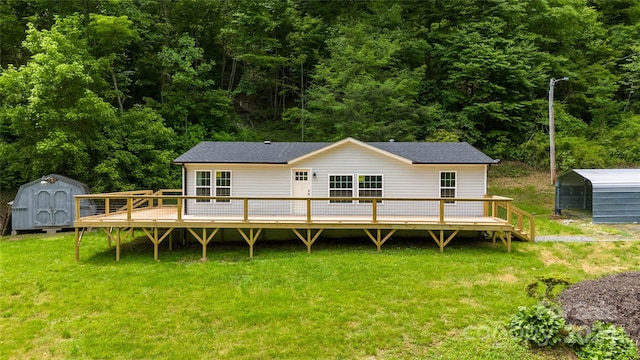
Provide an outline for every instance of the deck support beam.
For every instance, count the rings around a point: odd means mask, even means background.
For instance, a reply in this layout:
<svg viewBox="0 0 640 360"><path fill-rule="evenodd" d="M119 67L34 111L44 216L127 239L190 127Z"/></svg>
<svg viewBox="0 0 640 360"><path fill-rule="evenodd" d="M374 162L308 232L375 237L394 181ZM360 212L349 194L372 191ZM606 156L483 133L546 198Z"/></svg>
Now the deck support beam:
<svg viewBox="0 0 640 360"><path fill-rule="evenodd" d="M163 235L159 237L158 231L158 227L154 227L153 230L153 234L150 233L146 228L142 228L142 229L150 240L151 240L154 245L154 260L158 261L158 247L161 242L171 233L174 228L168 228Z"/></svg>
<svg viewBox="0 0 640 360"><path fill-rule="evenodd" d="M504 231L503 234L498 234L497 230L493 236L493 241L495 244L495 240L498 236L502 242L507 246L507 250L510 254L511 250L512 239L512 235L511 231Z"/></svg>
<svg viewBox="0 0 640 360"><path fill-rule="evenodd" d="M253 258L253 252L254 245L262 230L262 228L257 229L257 231L253 231L255 230L254 228L250 228L249 236L246 235L244 231L240 228L236 229L249 245L250 249L250 258Z"/></svg>
<svg viewBox="0 0 640 360"><path fill-rule="evenodd" d="M374 235L367 229L363 229L365 232L374 243L377 247L377 251L380 252L381 250L381 246L396 232L396 228L389 231L383 238L382 235L382 229L377 229L376 234L376 236L372 236Z"/></svg>
<svg viewBox="0 0 640 360"><path fill-rule="evenodd" d="M121 228L118 228L118 231L116 241L116 261L120 261L121 245L123 238L121 235ZM130 228L125 231L124 235L124 239L126 239L130 237L133 238L134 230L134 228Z"/></svg>
<svg viewBox="0 0 640 360"><path fill-rule="evenodd" d="M120 243L119 238L120 240L120 229L118 226L117 231L117 235L115 238L112 232L114 228L102 228L102 229L105 233L107 236L108 247L111 248L111 244L112 240L116 243L116 261L119 261Z"/></svg>
<svg viewBox="0 0 640 360"><path fill-rule="evenodd" d="M455 230L445 241L444 234L444 230L440 230L440 232L439 237L434 234L432 230L428 230L429 234L439 247L440 248L440 252L443 253L444 249L445 246L458 234L459 230Z"/></svg>
<svg viewBox="0 0 640 360"><path fill-rule="evenodd" d="M79 261L79 248L81 244L84 234L87 228L83 227L81 228L77 228L76 226L75 231L75 262Z"/></svg>
<svg viewBox="0 0 640 360"><path fill-rule="evenodd" d="M292 230L298 237L307 247L307 252L311 254L311 247L323 231L325 229L319 229L312 237L312 229L307 229L306 237L301 234L297 229L293 228L292 229Z"/></svg>
<svg viewBox="0 0 640 360"><path fill-rule="evenodd" d="M206 253L206 249L208 244L214 237L218 232L220 230L219 228L215 228L213 232L211 234L207 235L207 229L205 228L202 229L202 237L199 236L193 229L189 228L186 229L201 243L202 247L202 256L201 260L206 261L207 259Z"/></svg>
<svg viewBox="0 0 640 360"><path fill-rule="evenodd" d="M76 227L75 230L75 241L74 239L75 245L75 261L78 262L79 260L79 255L80 237L80 228Z"/></svg>

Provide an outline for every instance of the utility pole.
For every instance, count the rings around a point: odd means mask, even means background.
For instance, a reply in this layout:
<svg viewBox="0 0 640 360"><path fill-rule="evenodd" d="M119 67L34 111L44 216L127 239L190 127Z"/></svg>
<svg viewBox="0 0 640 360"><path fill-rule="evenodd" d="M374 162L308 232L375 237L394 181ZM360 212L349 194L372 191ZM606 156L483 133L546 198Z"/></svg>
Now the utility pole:
<svg viewBox="0 0 640 360"><path fill-rule="evenodd" d="M550 147L550 170L551 184L555 184L556 176L555 146L555 133L554 110L554 87L557 82L562 81L566 81L570 79L568 77L564 77L560 79L551 78L549 85L549 125Z"/></svg>

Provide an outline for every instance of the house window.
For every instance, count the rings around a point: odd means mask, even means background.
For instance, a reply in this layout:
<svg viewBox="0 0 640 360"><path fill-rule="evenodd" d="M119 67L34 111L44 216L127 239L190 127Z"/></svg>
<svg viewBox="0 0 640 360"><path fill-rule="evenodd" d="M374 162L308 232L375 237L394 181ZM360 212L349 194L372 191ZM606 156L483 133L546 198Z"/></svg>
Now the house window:
<svg viewBox="0 0 640 360"><path fill-rule="evenodd" d="M442 171L444 172L440 172L440 198L456 198L456 172L446 172ZM454 204L456 201L446 201L445 204Z"/></svg>
<svg viewBox="0 0 640 360"><path fill-rule="evenodd" d="M358 175L358 197L372 197L381 198L383 194L383 186L382 175ZM365 200L360 201L360 203L371 203L371 201ZM376 201L379 203L382 201Z"/></svg>
<svg viewBox="0 0 640 360"><path fill-rule="evenodd" d="M353 175L329 175L329 197L353 197ZM330 200L330 203L352 203L352 200Z"/></svg>
<svg viewBox="0 0 640 360"><path fill-rule="evenodd" d="M231 197L231 171L216 171L216 175L215 194L216 197ZM229 203L231 200L225 200L217 199L216 202L219 203Z"/></svg>
<svg viewBox="0 0 640 360"><path fill-rule="evenodd" d="M195 196L211 196L211 171L196 171L195 176L196 180L195 189ZM211 201L208 199L196 199L196 202L202 202L207 203Z"/></svg>

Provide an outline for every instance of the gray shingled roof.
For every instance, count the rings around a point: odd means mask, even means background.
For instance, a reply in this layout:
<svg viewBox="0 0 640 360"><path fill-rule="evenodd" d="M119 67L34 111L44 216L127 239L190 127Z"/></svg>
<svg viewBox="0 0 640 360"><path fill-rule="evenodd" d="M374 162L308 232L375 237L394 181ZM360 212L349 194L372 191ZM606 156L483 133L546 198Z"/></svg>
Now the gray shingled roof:
<svg viewBox="0 0 640 360"><path fill-rule="evenodd" d="M178 164L187 163L240 163L285 164L292 160L328 146L334 143L273 142L269 143L255 142L201 142L173 161ZM456 143L401 142L400 142L372 142L367 144L376 148L407 159L417 164L492 164L497 162L467 143L462 142Z"/></svg>

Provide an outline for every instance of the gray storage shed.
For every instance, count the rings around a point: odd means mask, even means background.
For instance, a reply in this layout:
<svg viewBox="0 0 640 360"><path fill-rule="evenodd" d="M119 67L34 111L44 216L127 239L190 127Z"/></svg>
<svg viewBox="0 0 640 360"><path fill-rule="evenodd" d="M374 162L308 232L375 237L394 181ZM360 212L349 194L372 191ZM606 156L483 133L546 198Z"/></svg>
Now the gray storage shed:
<svg viewBox="0 0 640 360"><path fill-rule="evenodd" d="M566 209L592 210L592 223L629 223L640 222L640 169L575 169L558 177L556 184L556 198L555 202L556 212Z"/></svg>
<svg viewBox="0 0 640 360"><path fill-rule="evenodd" d="M63 228L72 227L75 219L75 208L74 195L89 194L89 187L85 184L61 175L51 174L22 185L17 192L15 199L11 202L12 234L16 234L19 230L46 230L50 232ZM93 210L91 204L88 202L81 204L81 216L90 216Z"/></svg>

